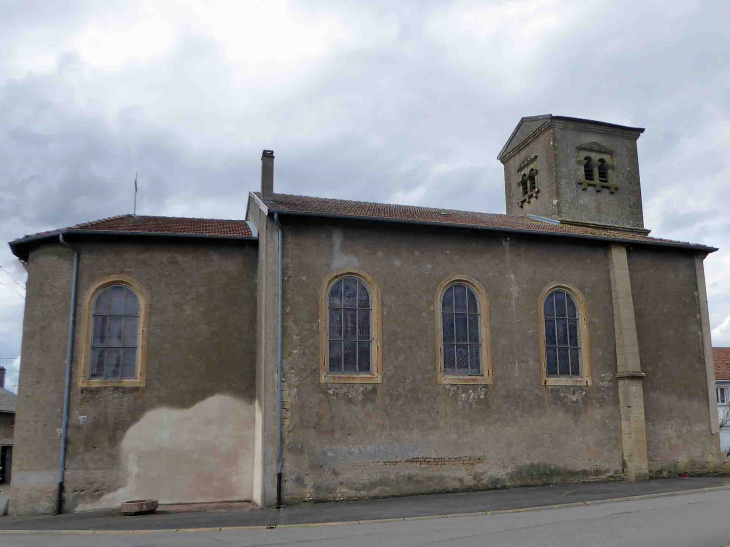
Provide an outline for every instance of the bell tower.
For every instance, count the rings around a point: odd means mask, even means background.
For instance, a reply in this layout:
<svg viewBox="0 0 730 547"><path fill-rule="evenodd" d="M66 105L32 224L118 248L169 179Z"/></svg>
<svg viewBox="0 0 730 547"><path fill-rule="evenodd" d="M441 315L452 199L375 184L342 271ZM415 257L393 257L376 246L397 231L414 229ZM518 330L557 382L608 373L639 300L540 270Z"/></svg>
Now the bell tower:
<svg viewBox="0 0 730 547"><path fill-rule="evenodd" d="M522 118L498 156L504 167L506 210L510 215L532 215L550 218L565 224L593 225L648 234L644 228L637 146L637 141L644 129L591 120L549 115Z"/></svg>

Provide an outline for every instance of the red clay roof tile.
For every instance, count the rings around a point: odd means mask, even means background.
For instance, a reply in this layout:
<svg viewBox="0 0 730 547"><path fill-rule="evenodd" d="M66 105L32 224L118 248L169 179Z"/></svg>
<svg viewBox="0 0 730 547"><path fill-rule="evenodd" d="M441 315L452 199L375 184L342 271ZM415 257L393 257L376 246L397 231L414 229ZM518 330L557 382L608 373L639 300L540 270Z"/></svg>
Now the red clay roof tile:
<svg viewBox="0 0 730 547"><path fill-rule="evenodd" d="M715 376L716 380L730 380L730 347L713 347L713 357L715 372Z"/></svg>
<svg viewBox="0 0 730 547"><path fill-rule="evenodd" d="M614 241L639 242L653 244L695 248L709 253L717 249L707 246L651 237L634 232L615 229L580 226L541 221L525 216L472 212L454 210L380 203L354 201L282 194L274 194L273 199L265 202L271 212L322 216L353 217L444 225L539 233L571 236L600 238Z"/></svg>
<svg viewBox="0 0 730 547"><path fill-rule="evenodd" d="M137 233L167 235L193 235L232 237L253 237L251 229L245 220L233 220L135 215L128 214L78 224L70 227L28 235L11 242L12 246L32 240L56 234L76 231L81 232L106 232Z"/></svg>

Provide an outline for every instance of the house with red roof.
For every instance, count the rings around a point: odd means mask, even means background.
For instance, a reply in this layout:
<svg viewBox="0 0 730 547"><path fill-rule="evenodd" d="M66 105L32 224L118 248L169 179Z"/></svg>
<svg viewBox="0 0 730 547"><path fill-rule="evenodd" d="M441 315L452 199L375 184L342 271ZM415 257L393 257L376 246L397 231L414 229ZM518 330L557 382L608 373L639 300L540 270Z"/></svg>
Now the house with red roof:
<svg viewBox="0 0 730 547"><path fill-rule="evenodd" d="M726 454L730 449L730 347L713 347L713 358L715 371L716 389L716 396L718 404L718 417L720 425L720 432L721 448Z"/></svg>
<svg viewBox="0 0 730 547"><path fill-rule="evenodd" d="M723 462L707 304L703 260L715 247L653 237L644 225L637 142L644 129L562 116L523 117L496 158L504 165L505 215L276 193L273 150L262 151L260 192L251 192L238 220L123 215L18 238L9 245L28 273L14 452L11 513L49 513L109 508L137 498L176 504L249 499L262 506L597 480L643 480L649 477L715 471Z"/></svg>

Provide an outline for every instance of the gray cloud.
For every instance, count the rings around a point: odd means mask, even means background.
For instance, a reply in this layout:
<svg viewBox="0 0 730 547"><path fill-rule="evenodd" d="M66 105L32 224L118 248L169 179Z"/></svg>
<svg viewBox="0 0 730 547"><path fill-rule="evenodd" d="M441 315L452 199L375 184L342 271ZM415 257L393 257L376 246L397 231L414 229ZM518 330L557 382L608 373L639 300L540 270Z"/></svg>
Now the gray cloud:
<svg viewBox="0 0 730 547"><path fill-rule="evenodd" d="M128 2L79 2L69 6L27 1L3 6L0 24L0 190L0 239L6 241L23 235L131 211L133 177L140 172L140 213L233 218L244 216L246 192L258 186L260 149L273 147L277 156L277 191L366 200L391 201L493 212L504 212L502 168L495 156L521 116L552 112L647 127L639 142L646 223L655 235L712 244L723 249L706 260L711 317L717 344L730 345L730 329L718 330L730 313L730 268L727 182L730 168L722 159L730 146L729 39L724 28L730 5L720 2L668 4L592 1L576 3L529 0L487 3L406 2L402 3L312 2L297 5L274 1L258 4L157 4L156 12ZM23 300L0 285L0 357L19 355ZM1 247L0 265L15 264L6 246ZM22 281L23 271L14 266L13 276Z"/></svg>

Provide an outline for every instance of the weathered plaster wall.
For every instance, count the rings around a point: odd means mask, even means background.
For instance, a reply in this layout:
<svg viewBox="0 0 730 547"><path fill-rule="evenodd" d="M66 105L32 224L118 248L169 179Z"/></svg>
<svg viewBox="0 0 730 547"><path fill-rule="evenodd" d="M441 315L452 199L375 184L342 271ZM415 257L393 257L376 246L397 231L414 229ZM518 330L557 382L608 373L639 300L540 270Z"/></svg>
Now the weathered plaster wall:
<svg viewBox="0 0 730 547"><path fill-rule="evenodd" d="M259 244L258 249L257 315L256 356L255 446L253 486L253 500L262 507L276 504L277 445L277 375L278 353L278 229L273 221L260 206L261 202L249 196L247 220L253 220L258 229Z"/></svg>
<svg viewBox="0 0 730 547"><path fill-rule="evenodd" d="M650 474L662 474L680 471L705 471L719 462L719 435L712 435L708 410L708 399L694 259L693 254L667 250L642 248L629 249L629 265L642 369L646 374L644 381L644 400Z"/></svg>
<svg viewBox="0 0 730 547"><path fill-rule="evenodd" d="M0 413L0 445L13 445L14 431L15 414L11 413Z"/></svg>
<svg viewBox="0 0 730 547"><path fill-rule="evenodd" d="M557 197L557 191L554 183L555 175L555 161L553 137L553 132L549 130L543 133L534 141L507 162L504 166L506 206L506 214L521 215L530 214L552 218L558 218ZM516 169L525 156L532 156L537 155L537 159L526 170L537 167L538 171L537 185L540 191L536 199L532 198L530 202L524 202L521 208L517 202L521 195L521 190L519 184L520 174Z"/></svg>
<svg viewBox="0 0 730 547"><path fill-rule="evenodd" d="M340 499L481 488L620 476L622 466L611 289L607 258L607 246L481 233L341 222L308 222L284 216L284 406L285 410L284 501ZM383 292L383 384L364 385L319 384L318 292L321 281L333 268L354 265L375 277ZM438 283L453 272L473 276L485 287L490 299L494 384L474 386L437 385L434 296ZM545 286L554 281L566 281L583 291L589 306L593 386L586 388L542 386L539 360L538 297Z"/></svg>
<svg viewBox="0 0 730 547"><path fill-rule="evenodd" d="M153 497L168 502L252 499L253 437L255 386L256 244L174 243L145 241L141 244L108 241L80 244L81 253L68 439L65 506L67 510L109 507L126 498ZM54 244L32 252L29 264L28 298L25 319L14 475L11 511L15 513L48 512L54 508L58 469L59 441L71 279L72 252ZM97 279L119 272L132 276L148 290L150 300L146 387L136 388L78 388L79 359L82 350L81 327L84 294Z"/></svg>
<svg viewBox="0 0 730 547"><path fill-rule="evenodd" d="M602 132L591 131L591 126L583 127L573 123L568 123L573 129L559 128L553 129L556 163L555 178L556 182L559 218L637 228L643 228L643 218L637 145L636 140ZM613 150L614 170L609 172L609 180L618 183L619 189L612 194L606 188L596 193L596 188L589 186L585 191L578 182L581 177L582 166L577 164L578 153L575 147L592 142L597 142ZM581 156L596 156L588 152L582 151Z"/></svg>

